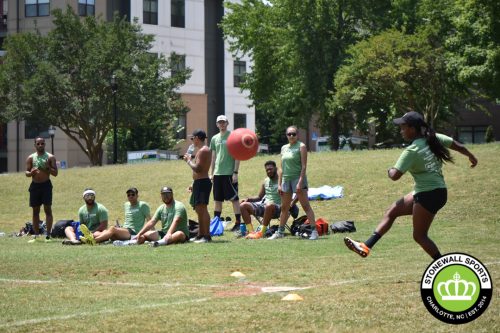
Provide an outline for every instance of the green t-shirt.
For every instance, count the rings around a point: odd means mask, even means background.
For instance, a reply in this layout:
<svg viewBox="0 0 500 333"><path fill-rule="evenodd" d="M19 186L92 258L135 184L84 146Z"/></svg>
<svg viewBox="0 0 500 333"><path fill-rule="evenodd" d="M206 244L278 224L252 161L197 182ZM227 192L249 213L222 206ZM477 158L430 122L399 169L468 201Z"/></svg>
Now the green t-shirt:
<svg viewBox="0 0 500 333"><path fill-rule="evenodd" d="M223 137L220 132L213 136L210 142L210 150L216 152L216 158L214 168L214 175L232 175L234 171L235 161L228 151L226 143L231 131L226 131Z"/></svg>
<svg viewBox="0 0 500 333"><path fill-rule="evenodd" d="M141 230L144 225L145 221L150 215L150 208L148 204L142 201L138 201L136 205L134 206L131 205L130 202L125 202L124 206L125 216L124 228L129 228L133 230L137 233Z"/></svg>
<svg viewBox="0 0 500 333"><path fill-rule="evenodd" d="M299 141L292 145L288 144L281 147L282 163L282 171L283 169L282 178L283 181L287 181L297 179L300 177L300 173L302 168L301 161L300 148L303 143Z"/></svg>
<svg viewBox="0 0 500 333"><path fill-rule="evenodd" d="M39 155L36 152L31 155L33 163L32 162L33 167L34 167L40 170L47 171L49 170L49 166L48 162L49 154L46 152L43 153L45 154Z"/></svg>
<svg viewBox="0 0 500 333"><path fill-rule="evenodd" d="M268 177L266 177L264 181L265 196L264 194L265 203L266 202L271 202L275 204L281 205L281 198L278 192L278 179L274 180Z"/></svg>
<svg viewBox="0 0 500 333"><path fill-rule="evenodd" d="M159 206L154 215L154 221L161 221L162 225L162 231L167 233L175 217L180 217L180 220L175 231L183 231L188 238L189 236L188 221L186 209L183 203L174 199L174 203L169 208L165 203Z"/></svg>
<svg viewBox="0 0 500 333"><path fill-rule="evenodd" d="M442 164L431 151L425 138L420 138L413 141L411 145L406 148L399 158L394 168L403 173L409 171L415 180L414 193L417 193L429 191L439 188L447 188L442 173ZM453 138L440 134L436 134L437 138L445 147L449 148L453 142Z"/></svg>
<svg viewBox="0 0 500 333"><path fill-rule="evenodd" d="M86 225L90 231L94 231L97 229L101 222L108 220L108 211L104 205L95 202L89 212L86 204L81 207L78 212L79 218L80 223Z"/></svg>

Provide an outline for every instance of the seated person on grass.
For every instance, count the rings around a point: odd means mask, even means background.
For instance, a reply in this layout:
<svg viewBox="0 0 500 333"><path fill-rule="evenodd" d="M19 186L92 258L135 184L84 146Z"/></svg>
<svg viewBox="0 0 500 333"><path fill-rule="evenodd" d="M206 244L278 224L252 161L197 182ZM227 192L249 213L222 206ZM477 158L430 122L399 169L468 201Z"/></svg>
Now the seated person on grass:
<svg viewBox="0 0 500 333"><path fill-rule="evenodd" d="M188 221L186 209L183 203L174 199L173 192L170 187L165 186L161 188L161 198L163 203L156 211L152 219L147 222L137 235L135 242L133 239L128 243L131 245L135 243L142 244L146 241L150 241L153 247L182 243L189 241L189 234ZM159 231L154 230L154 226L159 221L161 221L162 227Z"/></svg>
<svg viewBox="0 0 500 333"><path fill-rule="evenodd" d="M249 233L245 238L252 239L259 239L263 237L270 223L271 219L275 219L279 218L281 210L281 198L278 192L278 169L274 161L268 161L264 164L267 176L262 184L258 196L248 198L241 201L240 205L241 211L241 215L245 224L251 228L251 215L258 217L263 217L262 225L258 231ZM298 199L293 199L290 211L295 218L298 214L298 208L295 204Z"/></svg>
<svg viewBox="0 0 500 333"><path fill-rule="evenodd" d="M149 205L145 202L138 200L138 192L137 188L133 187L126 191L128 202L124 203L125 219L123 227L113 226L99 234L94 240L98 243L104 242L108 240L130 240L141 230L145 223L151 219Z"/></svg>
<svg viewBox="0 0 500 333"><path fill-rule="evenodd" d="M108 222L108 211L105 206L96 202L95 199L95 191L90 188L86 188L83 193L83 198L85 203L78 211L80 230L83 235L77 238L77 223L73 223L73 226L66 227L65 232L68 240L63 241L63 244L68 245L78 245L84 243L95 244L95 239L107 228Z"/></svg>

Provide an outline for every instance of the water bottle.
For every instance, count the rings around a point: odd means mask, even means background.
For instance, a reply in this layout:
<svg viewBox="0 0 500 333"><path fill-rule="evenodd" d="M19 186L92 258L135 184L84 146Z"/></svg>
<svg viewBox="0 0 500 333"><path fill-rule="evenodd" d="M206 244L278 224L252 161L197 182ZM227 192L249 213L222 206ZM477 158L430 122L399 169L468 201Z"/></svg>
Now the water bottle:
<svg viewBox="0 0 500 333"><path fill-rule="evenodd" d="M195 148L194 144L191 144L188 148L186 152L186 154L190 155L190 157L193 153L195 149Z"/></svg>
<svg viewBox="0 0 500 333"><path fill-rule="evenodd" d="M246 224L242 222L240 225L240 232L241 236L246 236L247 231L246 226Z"/></svg>

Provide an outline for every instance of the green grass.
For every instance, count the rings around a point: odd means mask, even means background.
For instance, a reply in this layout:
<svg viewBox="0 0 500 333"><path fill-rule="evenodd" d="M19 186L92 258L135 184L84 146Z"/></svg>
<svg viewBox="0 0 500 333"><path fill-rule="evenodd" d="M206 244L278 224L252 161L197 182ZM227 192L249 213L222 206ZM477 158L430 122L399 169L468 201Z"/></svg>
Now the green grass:
<svg viewBox="0 0 500 333"><path fill-rule="evenodd" d="M478 258L486 265L493 280L494 298L486 312L474 322L459 326L451 326L440 322L427 312L420 298L419 282L430 259L412 239L410 218L401 218L377 245L368 259L362 259L346 249L339 234L326 236L315 242L288 237L276 241L235 239L228 233L208 245L188 244L161 248L97 246L64 247L60 244L27 244L25 238L0 237L0 331L11 332L73 331L100 332L174 331L179 332L285 332L346 332L357 330L378 332L500 332L498 288L500 284L500 262L498 253L500 192L500 144L469 146L480 162L476 169L470 169L465 158L455 153L456 163L443 167L450 194L448 203L435 219L430 234L443 253L457 251L468 253ZM310 186L343 185L345 197L337 200L311 202L317 216L330 222L347 219L354 220L358 230L352 237L364 239L370 235L389 204L411 190L413 182L408 174L396 183L386 177L386 169L395 163L401 150L384 150L309 154L308 170ZM58 177L54 178L54 219L76 219L77 210L83 203L81 195L85 187L94 187L98 200L108 208L111 221L122 219L126 188L136 185L141 199L149 202L153 210L161 203L159 192L161 185L173 186L176 199L187 203L191 174L183 161L171 161L151 164L115 166L61 170ZM0 203L0 231L12 233L31 219L27 189L30 181L21 173L0 176L3 197ZM279 161L279 156L259 156L242 164L240 170L240 196L255 195L265 174L263 164L269 157ZM305 299L300 302L287 302L280 300L287 292L263 293L261 287L302 287L307 289L293 291ZM247 275L243 280L229 275L236 270ZM223 216L233 216L230 205L225 203ZM195 218L194 212L189 210L189 218Z"/></svg>

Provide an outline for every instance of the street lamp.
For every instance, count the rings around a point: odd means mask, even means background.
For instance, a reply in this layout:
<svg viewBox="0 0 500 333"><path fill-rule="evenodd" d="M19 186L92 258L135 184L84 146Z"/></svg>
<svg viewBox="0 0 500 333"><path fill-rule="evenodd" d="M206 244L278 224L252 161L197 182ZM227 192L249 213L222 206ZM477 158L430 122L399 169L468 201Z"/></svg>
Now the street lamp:
<svg viewBox="0 0 500 333"><path fill-rule="evenodd" d="M51 151L52 155L55 155L54 150L54 142L53 140L55 135L56 129L53 125L50 125L48 129L48 134L50 135L51 139Z"/></svg>
<svg viewBox="0 0 500 333"><path fill-rule="evenodd" d="M113 74L110 81L113 98L113 164L117 164L117 118L116 99L116 95L118 87L115 74Z"/></svg>

